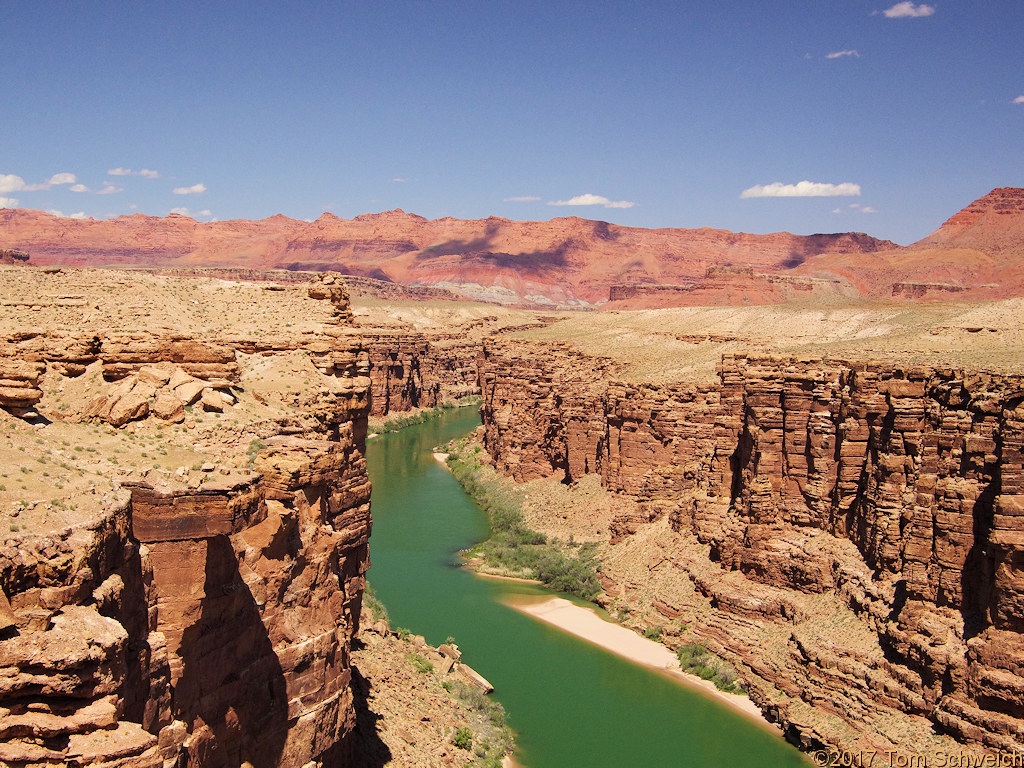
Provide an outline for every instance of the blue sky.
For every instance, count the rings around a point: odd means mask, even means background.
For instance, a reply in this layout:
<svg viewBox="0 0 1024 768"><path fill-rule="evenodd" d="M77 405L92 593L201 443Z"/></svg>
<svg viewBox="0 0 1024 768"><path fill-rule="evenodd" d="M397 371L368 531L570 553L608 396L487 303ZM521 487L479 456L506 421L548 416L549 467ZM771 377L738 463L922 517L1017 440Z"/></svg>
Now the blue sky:
<svg viewBox="0 0 1024 768"><path fill-rule="evenodd" d="M643 227L716 227L756 233L860 231L906 244L922 237L963 206L997 186L1024 186L1024 3L1019 0L839 0L620 2L484 2L59 2L8 0L3 6L4 65L0 85L0 204L102 218L136 212L162 216L178 208L201 220L287 216L312 220L326 210L346 218L395 208L436 217L540 219L572 215Z"/></svg>

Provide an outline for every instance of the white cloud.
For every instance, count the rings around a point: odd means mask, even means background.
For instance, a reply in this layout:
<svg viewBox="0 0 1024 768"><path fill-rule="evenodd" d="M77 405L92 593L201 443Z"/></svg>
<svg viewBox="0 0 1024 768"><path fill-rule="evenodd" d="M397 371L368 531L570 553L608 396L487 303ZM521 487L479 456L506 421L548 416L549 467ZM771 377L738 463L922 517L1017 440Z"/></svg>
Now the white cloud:
<svg viewBox="0 0 1024 768"><path fill-rule="evenodd" d="M75 219L83 219L90 218L83 212L78 212L70 215L68 218Z"/></svg>
<svg viewBox="0 0 1024 768"><path fill-rule="evenodd" d="M541 200L541 198L536 196L513 196L515 197L504 198L503 201L506 202L535 202Z"/></svg>
<svg viewBox="0 0 1024 768"><path fill-rule="evenodd" d="M172 189L174 194L179 195L199 194L205 192L207 189L203 183L199 183L188 187L180 187Z"/></svg>
<svg viewBox="0 0 1024 768"><path fill-rule="evenodd" d="M118 187L110 182L105 180L103 183L103 188L97 191L97 193L102 195L118 193L124 191L123 187Z"/></svg>
<svg viewBox="0 0 1024 768"><path fill-rule="evenodd" d="M606 208L630 208L634 206L635 202L625 201L612 201L605 197L588 193L576 196L564 201L550 201L546 204L556 206L578 206L601 205Z"/></svg>
<svg viewBox="0 0 1024 768"><path fill-rule="evenodd" d="M853 57L858 57L860 56L859 52L855 49L846 50L828 53L826 56L827 59L835 59L848 56Z"/></svg>
<svg viewBox="0 0 1024 768"><path fill-rule="evenodd" d="M72 173L62 172L52 176L45 182L33 184L26 184L21 177L11 174L0 174L0 193L16 191L37 191L48 190L57 185L70 184L74 184L76 180L76 176Z"/></svg>
<svg viewBox="0 0 1024 768"><path fill-rule="evenodd" d="M836 196L859 196L861 192L860 186L849 182L837 184L811 182L806 180L793 184L784 184L780 182L776 182L766 185L756 185L743 191L739 197L743 198L776 197L813 197Z"/></svg>
<svg viewBox="0 0 1024 768"><path fill-rule="evenodd" d="M924 17L932 15L935 11L935 7L922 3L917 5L909 0L905 0L902 2L897 3L883 12L886 18L907 18Z"/></svg>
<svg viewBox="0 0 1024 768"><path fill-rule="evenodd" d="M82 184L75 184L68 189L74 192L86 192L90 191L86 185Z"/></svg>
<svg viewBox="0 0 1024 768"><path fill-rule="evenodd" d="M107 175L118 176L125 176L136 175L154 179L159 177L159 173L156 170L144 169L137 171L127 168L119 167L107 171Z"/></svg>
<svg viewBox="0 0 1024 768"><path fill-rule="evenodd" d="M404 177L395 177L391 179L392 182L401 183L405 183L409 182L409 179Z"/></svg>
<svg viewBox="0 0 1024 768"><path fill-rule="evenodd" d="M177 207L171 209L169 213L172 214L176 214L184 216L190 216L188 207Z"/></svg>
<svg viewBox="0 0 1024 768"><path fill-rule="evenodd" d="M0 196L0 209L7 208L16 208L19 204L19 200L14 198Z"/></svg>
<svg viewBox="0 0 1024 768"><path fill-rule="evenodd" d="M68 215L65 215L62 211L54 209L50 209L45 212L57 217L75 219L83 219L90 218L83 212L79 212Z"/></svg>
<svg viewBox="0 0 1024 768"><path fill-rule="evenodd" d="M203 216L209 216L213 213L209 209L205 209L198 212L198 215Z"/></svg>
<svg viewBox="0 0 1024 768"><path fill-rule="evenodd" d="M0 174L0 194L24 190L26 185L21 177L11 174Z"/></svg>
<svg viewBox="0 0 1024 768"><path fill-rule="evenodd" d="M1017 104L1024 104L1024 95L1022 95L1015 98L1012 103Z"/></svg>
<svg viewBox="0 0 1024 768"><path fill-rule="evenodd" d="M878 213L878 210L870 206L866 206L859 203L852 203L847 206L854 212L869 214ZM838 214L844 213L842 208L835 208L831 213Z"/></svg>

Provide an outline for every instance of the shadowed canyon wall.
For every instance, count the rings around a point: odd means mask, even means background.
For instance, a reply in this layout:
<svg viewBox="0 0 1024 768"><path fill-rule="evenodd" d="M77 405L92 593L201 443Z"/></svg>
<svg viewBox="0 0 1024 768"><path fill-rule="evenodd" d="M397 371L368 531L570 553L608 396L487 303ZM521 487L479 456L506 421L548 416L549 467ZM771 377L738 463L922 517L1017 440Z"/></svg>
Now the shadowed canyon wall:
<svg viewBox="0 0 1024 768"><path fill-rule="evenodd" d="M961 740L1019 752L1024 741L1024 457L1024 378L878 363L725 356L713 386L651 385L621 382L611 361L585 357L565 347L505 341L486 344L478 359L486 446L497 468L519 480L555 475L569 482L596 472L606 488L637 500L639 512L615 520L612 539L623 542L658 521L669 521L669 533L704 546L702 558L668 553L678 576L715 609L699 630L710 646L742 670L753 699L804 745L845 743L887 748L899 743L899 716L921 717ZM669 618L684 613L687 607L662 601L655 606ZM780 653L763 652L770 635L784 638ZM834 613L850 618L823 632L823 620ZM831 726L814 713L829 713Z"/></svg>
<svg viewBox="0 0 1024 768"><path fill-rule="evenodd" d="M124 477L102 501L99 512L43 534L35 531L6 535L0 550L0 762L11 765L198 766L319 766L349 764L347 737L355 725L349 649L358 626L368 555L370 486L363 457L370 392L369 359L358 337L345 328L350 319L345 289L319 284L309 292L333 303L333 322L315 333L253 335L210 342L171 332L23 332L0 345L0 408L30 419L41 399L44 373L77 378L92 364L100 394L84 412L63 417L113 427L155 418L165 428L185 420L184 407L218 416L234 408L240 415L200 430L228 464L168 470L139 469ZM297 355L311 361L320 386L294 394L238 386L245 365ZM231 459L249 445L248 464Z"/></svg>

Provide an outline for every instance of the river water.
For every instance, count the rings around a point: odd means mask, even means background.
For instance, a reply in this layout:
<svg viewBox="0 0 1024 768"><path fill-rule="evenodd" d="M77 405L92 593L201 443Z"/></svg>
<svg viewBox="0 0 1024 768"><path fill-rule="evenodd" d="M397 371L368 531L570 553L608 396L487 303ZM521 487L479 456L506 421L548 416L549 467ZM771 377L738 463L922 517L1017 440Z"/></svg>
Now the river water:
<svg viewBox="0 0 1024 768"><path fill-rule="evenodd" d="M392 627L406 627L436 646L452 635L464 653L463 659L495 686L495 695L506 708L510 724L518 732L516 761L527 768L670 766L702 768L765 768L809 766L807 759L774 732L743 717L722 704L659 673L627 661L506 606L503 601L530 595L552 594L539 587L477 577L460 567L457 552L488 536L485 516L432 454L433 448L471 431L480 421L475 409L463 408L445 413L441 418L368 440L367 461L373 487L370 583L389 611Z"/></svg>

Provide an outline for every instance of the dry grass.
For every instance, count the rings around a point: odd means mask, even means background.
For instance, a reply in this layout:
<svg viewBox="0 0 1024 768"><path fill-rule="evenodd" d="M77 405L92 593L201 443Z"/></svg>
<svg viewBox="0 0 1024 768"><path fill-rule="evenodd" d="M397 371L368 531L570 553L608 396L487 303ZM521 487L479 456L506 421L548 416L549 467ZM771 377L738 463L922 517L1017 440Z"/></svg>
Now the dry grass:
<svg viewBox="0 0 1024 768"><path fill-rule="evenodd" d="M115 386L102 378L102 364L96 361L81 376L65 377L51 367L40 380L43 397L36 408L42 418L30 423L0 411L0 536L41 533L79 525L95 516L116 492L118 478L134 469L174 473L212 463L224 468L246 464L245 446L253 439L252 424L270 419L304 419L304 401L319 392L338 388L341 382L316 368L305 351L271 355L237 355L241 374L236 402L221 413L206 412L197 405L186 408L185 422L170 425L150 417L117 430L104 424L81 422L80 415L92 400ZM217 341L228 337L255 339L267 334L289 335L321 331L334 315L329 302L309 299L304 284L267 291L266 284L229 282L215 279L165 277L142 272L70 268L51 274L35 269L0 267L0 334L28 331L70 331L86 334L126 331L167 332Z"/></svg>
<svg viewBox="0 0 1024 768"><path fill-rule="evenodd" d="M552 312L510 309L494 305L463 302L388 302L362 298L354 303L358 320L365 326L399 328L430 333L463 333L468 338L493 334L538 341L568 342L586 354L613 358L623 364L623 377L636 381L662 382L683 381L707 382L714 379L716 364L725 353L779 354L856 360L879 359L1015 373L1024 372L1024 299L967 303L938 303L884 302L841 299L760 306L682 308L628 311Z"/></svg>

